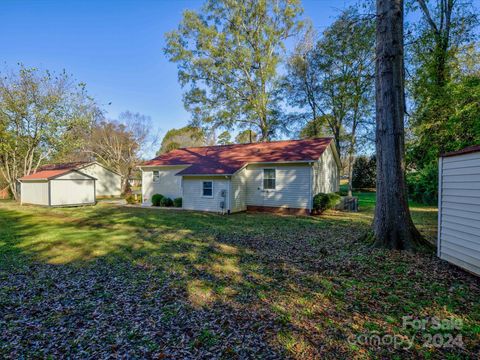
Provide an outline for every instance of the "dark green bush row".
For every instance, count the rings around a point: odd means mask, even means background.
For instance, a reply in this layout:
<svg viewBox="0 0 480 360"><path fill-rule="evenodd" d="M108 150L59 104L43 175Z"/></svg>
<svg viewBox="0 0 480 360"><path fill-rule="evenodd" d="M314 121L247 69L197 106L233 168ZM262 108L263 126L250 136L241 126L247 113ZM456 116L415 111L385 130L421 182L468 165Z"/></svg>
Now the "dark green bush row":
<svg viewBox="0 0 480 360"><path fill-rule="evenodd" d="M171 207L182 207L182 198L177 198L173 200L160 194L154 194L152 197L152 206Z"/></svg>
<svg viewBox="0 0 480 360"><path fill-rule="evenodd" d="M164 196L160 194L155 194L152 196L151 203L152 201L152 206L160 206L160 204Z"/></svg>
<svg viewBox="0 0 480 360"><path fill-rule="evenodd" d="M358 189L376 188L376 159L374 155L369 158L365 156L358 156L354 163L352 175L352 184L353 188Z"/></svg>
<svg viewBox="0 0 480 360"><path fill-rule="evenodd" d="M173 207L173 201L172 199L167 197L163 197L161 201L160 202L160 206L165 207Z"/></svg>
<svg viewBox="0 0 480 360"><path fill-rule="evenodd" d="M173 200L174 206L175 207L182 207L182 198L176 198Z"/></svg>
<svg viewBox="0 0 480 360"><path fill-rule="evenodd" d="M422 204L433 205L437 204L438 198L438 166L436 162L428 165L419 171L407 173L406 181L407 180L408 193L409 199Z"/></svg>
<svg viewBox="0 0 480 360"><path fill-rule="evenodd" d="M333 193L319 193L314 196L313 201L313 210L316 212L320 212L320 213L328 209L332 209L334 207L339 203L341 198L339 194Z"/></svg>

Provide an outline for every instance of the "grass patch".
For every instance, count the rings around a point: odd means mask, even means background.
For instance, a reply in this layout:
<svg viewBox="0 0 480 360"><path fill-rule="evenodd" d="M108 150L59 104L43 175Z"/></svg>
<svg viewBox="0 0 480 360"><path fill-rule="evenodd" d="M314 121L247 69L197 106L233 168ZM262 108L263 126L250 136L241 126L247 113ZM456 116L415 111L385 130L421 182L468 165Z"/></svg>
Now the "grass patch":
<svg viewBox="0 0 480 360"><path fill-rule="evenodd" d="M1 202L0 210L0 357L16 358L69 356L74 357L94 357L251 358L389 358L394 357L463 358L474 357L480 349L480 313L478 280L462 271L439 260L432 254L413 254L375 250L358 240L371 223L375 198L375 193L360 193L360 213L343 213L330 211L319 217L302 217L244 213L225 216L197 212L156 210L120 207L104 204L93 207L52 209L29 206L20 207L12 202ZM418 332L402 328L402 316L451 318L460 319L464 326L453 333L463 335L464 348L423 348L422 335L431 331ZM362 334L416 335L414 346L408 350L346 341ZM434 238L436 229L436 209L412 204L412 217L424 235Z"/></svg>

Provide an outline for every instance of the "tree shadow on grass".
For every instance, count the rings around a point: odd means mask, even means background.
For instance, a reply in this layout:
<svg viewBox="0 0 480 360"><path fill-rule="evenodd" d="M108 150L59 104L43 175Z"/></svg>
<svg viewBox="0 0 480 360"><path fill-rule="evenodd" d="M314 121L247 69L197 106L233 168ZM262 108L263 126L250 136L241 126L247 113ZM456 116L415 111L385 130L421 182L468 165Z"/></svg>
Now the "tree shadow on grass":
<svg viewBox="0 0 480 360"><path fill-rule="evenodd" d="M2 232L0 253L15 259L21 257L37 260L3 273L4 289L0 296L6 309L21 308L7 323L23 324L20 329L7 331L9 337L22 339L28 345L15 344L8 350L22 349L35 350L35 337L24 331L28 323L38 323L37 340L47 350L79 352L84 345L89 352L100 351L102 344L109 344L104 354L138 355L165 354L176 357L209 357L220 354L227 358L261 356L306 358L325 357L354 357L359 349L372 356L390 356L391 348L371 348L365 345L349 345L348 336L375 330L387 332L400 331L402 315L436 314L447 306L450 314L465 316L471 321L477 309L468 306L479 293L478 288L471 288L472 279L431 257L369 250L367 245L354 240L362 229L356 223L333 217L322 218L282 217L271 215L240 214L228 217L205 213L156 211L105 206L78 210L43 209L32 212L1 209L3 222L10 230ZM68 333L72 332L76 344L68 346ZM398 354L419 356L419 349ZM443 357L443 350L433 350L433 356ZM59 333L52 334L50 330L60 328ZM19 305L20 297L29 301ZM474 352L472 344L465 354ZM468 299L465 304L455 299Z"/></svg>

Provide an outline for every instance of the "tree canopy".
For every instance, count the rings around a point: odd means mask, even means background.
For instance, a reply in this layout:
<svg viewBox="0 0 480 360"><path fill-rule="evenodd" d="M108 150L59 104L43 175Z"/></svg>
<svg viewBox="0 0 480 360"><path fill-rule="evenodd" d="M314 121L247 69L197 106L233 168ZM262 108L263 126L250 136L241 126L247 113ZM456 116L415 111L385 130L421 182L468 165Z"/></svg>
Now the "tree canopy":
<svg viewBox="0 0 480 360"><path fill-rule="evenodd" d="M178 148L185 147L199 146L203 146L207 144L207 140L204 131L200 128L192 126L187 126L182 128L176 129L170 129L165 135L162 140L160 149L156 154L162 154Z"/></svg>
<svg viewBox="0 0 480 360"><path fill-rule="evenodd" d="M255 132L251 130L245 130L241 132L236 135L235 139L235 143L239 144L243 144L252 143L258 142L258 134Z"/></svg>
<svg viewBox="0 0 480 360"><path fill-rule="evenodd" d="M282 127L282 118L280 113L278 91L280 85L278 70L284 50L284 41L297 32L301 24L299 17L302 11L299 0L248 0L244 1L224 0L218 1L208 0L200 12L188 10L184 12L182 21L177 30L166 34L167 43L165 53L171 61L177 63L179 83L186 89L184 96L185 107L192 115L194 124L209 129L252 128L258 133L260 141L265 141L273 137Z"/></svg>
<svg viewBox="0 0 480 360"><path fill-rule="evenodd" d="M287 63L287 73L283 81L284 93L289 104L302 110L297 116L301 120L307 119L307 123L300 132L301 137L312 137L328 135L333 136L342 159L346 161L350 182L352 173L354 157L359 137L370 134L373 130L372 111L373 97L375 25L372 20L361 15L360 10L356 7L349 7L340 14L333 24L326 28L317 41L311 28L307 30ZM351 185L349 191L351 196Z"/></svg>
<svg viewBox="0 0 480 360"><path fill-rule="evenodd" d="M411 108L408 123L410 132L407 144L410 195L428 203L436 203L437 193L438 156L443 152L457 150L467 146L480 143L480 101L480 70L478 66L480 56L478 50L478 11L474 9L471 1L436 0L432 1L417 0L410 3L410 11L419 11L421 18L411 29L409 37L408 60L409 76L407 82L410 95L409 102Z"/></svg>
<svg viewBox="0 0 480 360"><path fill-rule="evenodd" d="M129 184L128 180L132 175L135 168L141 160L141 156L147 145L155 141L150 133L151 123L151 119L147 116L137 113L127 111L120 114L119 119L111 121L103 120L97 123L92 127L90 136L84 151L94 159L122 175L123 184L122 189L123 194L129 192Z"/></svg>
<svg viewBox="0 0 480 360"><path fill-rule="evenodd" d="M101 112L93 100L87 95L84 84L75 82L65 71L58 74L20 65L17 71L5 72L0 78L0 171L8 183L11 191L16 198L18 193L16 179L33 172L47 160L79 146L85 137L75 136L89 128L101 116Z"/></svg>
<svg viewBox="0 0 480 360"><path fill-rule="evenodd" d="M219 135L217 139L217 144L222 145L227 145L232 144L231 135L228 131L225 131L220 134Z"/></svg>

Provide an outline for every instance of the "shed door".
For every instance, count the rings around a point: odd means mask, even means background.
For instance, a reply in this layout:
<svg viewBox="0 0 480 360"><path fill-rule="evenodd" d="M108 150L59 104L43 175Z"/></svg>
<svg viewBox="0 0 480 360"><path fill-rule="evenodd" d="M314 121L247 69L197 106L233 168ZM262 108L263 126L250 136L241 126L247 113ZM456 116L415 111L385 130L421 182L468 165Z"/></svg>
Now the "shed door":
<svg viewBox="0 0 480 360"><path fill-rule="evenodd" d="M91 204L95 202L95 189L94 180L88 179L82 179L68 180L59 179L57 180L51 180L51 206L68 205L74 205Z"/></svg>

